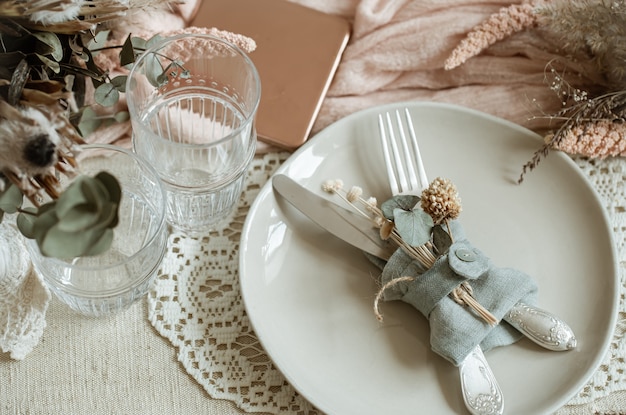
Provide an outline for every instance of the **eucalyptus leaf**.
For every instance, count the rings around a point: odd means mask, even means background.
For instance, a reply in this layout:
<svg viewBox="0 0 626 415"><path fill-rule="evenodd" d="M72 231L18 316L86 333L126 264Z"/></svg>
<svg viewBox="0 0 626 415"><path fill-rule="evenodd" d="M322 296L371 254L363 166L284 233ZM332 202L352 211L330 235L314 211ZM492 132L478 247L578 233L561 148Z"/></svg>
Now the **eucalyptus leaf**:
<svg viewBox="0 0 626 415"><path fill-rule="evenodd" d="M120 123L123 122L127 121L130 119L130 115L128 111L118 111L114 116L115 121Z"/></svg>
<svg viewBox="0 0 626 415"><path fill-rule="evenodd" d="M41 244L50 228L51 228L58 223L58 218L56 214L56 203L52 202L52 203L40 207L38 212L37 217L33 226L33 237L38 243L41 248Z"/></svg>
<svg viewBox="0 0 626 415"><path fill-rule="evenodd" d="M420 196L410 195L399 195L387 200L381 204L381 209L385 218L390 220L394 220L394 211L397 209L401 209L407 211L411 211L416 206L420 199Z"/></svg>
<svg viewBox="0 0 626 415"><path fill-rule="evenodd" d="M44 63L47 67L53 71L53 72L58 74L60 71L60 67L59 63L48 58L38 53L34 55L36 55L42 63Z"/></svg>
<svg viewBox="0 0 626 415"><path fill-rule="evenodd" d="M107 189L109 200L118 204L120 203L122 193L120 184L116 177L105 171L103 171L96 174L95 178Z"/></svg>
<svg viewBox="0 0 626 415"><path fill-rule="evenodd" d="M16 212L22 205L23 199L23 195L17 186L12 184L6 188L5 188L4 192L0 193L0 210L7 213L11 214Z"/></svg>
<svg viewBox="0 0 626 415"><path fill-rule="evenodd" d="M17 216L16 223L18 228L23 236L29 239L35 239L35 232L34 228L37 217L37 210L33 207L27 207Z"/></svg>
<svg viewBox="0 0 626 415"><path fill-rule="evenodd" d="M134 49L141 50L145 50L149 47L147 47L147 42L145 39L138 37L132 37L131 40Z"/></svg>
<svg viewBox="0 0 626 415"><path fill-rule="evenodd" d="M103 206L99 214L98 223L92 228L98 230L108 228L112 228L116 226L118 222L118 214L117 216L118 205L114 203L106 202Z"/></svg>
<svg viewBox="0 0 626 415"><path fill-rule="evenodd" d="M95 131L102 125L102 121L99 117L91 107L86 107L82 112L78 126L80 131L83 136L87 136Z"/></svg>
<svg viewBox="0 0 626 415"><path fill-rule="evenodd" d="M121 75L113 78L110 82L115 88L115 89L121 93L125 93L126 83L128 77L125 75Z"/></svg>
<svg viewBox="0 0 626 415"><path fill-rule="evenodd" d="M82 181L80 185L83 196L85 199L87 204L92 205L95 210L99 211L104 203L109 197L108 192L106 188L100 181L95 178L89 177Z"/></svg>
<svg viewBox="0 0 626 415"><path fill-rule="evenodd" d="M101 30L91 39L87 46L88 49L93 52L97 52L104 47L109 36L111 30Z"/></svg>
<svg viewBox="0 0 626 415"><path fill-rule="evenodd" d="M105 229L98 239L88 247L84 251L83 255L98 255L103 253L108 250L112 243L114 235L113 229Z"/></svg>
<svg viewBox="0 0 626 415"><path fill-rule="evenodd" d="M448 250L452 243L452 239L443 225L436 225L433 229L433 243L440 253L445 254Z"/></svg>
<svg viewBox="0 0 626 415"><path fill-rule="evenodd" d="M52 32L34 32L33 36L48 47L45 54L50 54L55 61L59 62L63 59L64 51L61 42L56 34Z"/></svg>
<svg viewBox="0 0 626 415"><path fill-rule="evenodd" d="M161 43L162 42L164 38L163 36L159 34L156 34L153 36L145 42L145 48L147 49L151 48L156 45Z"/></svg>
<svg viewBox="0 0 626 415"><path fill-rule="evenodd" d="M78 232L82 230L86 230L98 223L98 220L100 216L100 212L94 209L93 205L85 204L75 206L69 210L63 218L60 218L58 223L59 229L65 232Z"/></svg>
<svg viewBox="0 0 626 415"><path fill-rule="evenodd" d="M116 178L107 172L101 172L93 177L83 175L76 178L72 184L68 186L56 201L42 206L37 213L36 219L31 221L23 220L24 235L36 240L42 253L47 256L66 258L100 253L109 248L112 241L112 228L118 225L118 209L121 196L121 189Z"/></svg>
<svg viewBox="0 0 626 415"><path fill-rule="evenodd" d="M147 78L150 83L154 86L161 86L167 79L166 75L164 79L164 69L157 55L153 53L144 58L144 71Z"/></svg>
<svg viewBox="0 0 626 415"><path fill-rule="evenodd" d="M57 200L56 212L59 217L64 217L74 206L87 203L82 184L90 178L87 176L78 176L64 191Z"/></svg>
<svg viewBox="0 0 626 415"><path fill-rule="evenodd" d="M70 258L84 255L89 248L99 240L103 232L94 231L92 230L76 232L65 232L58 226L52 226L46 234L44 239L39 244L40 250L45 255L60 258Z"/></svg>
<svg viewBox="0 0 626 415"><path fill-rule="evenodd" d="M433 226L433 222L431 217L420 209L408 211L398 208L393 211L395 226L402 239L411 246L419 246L424 244L430 240L430 237Z"/></svg>
<svg viewBox="0 0 626 415"><path fill-rule="evenodd" d="M123 44L119 57L120 57L120 65L123 66L134 63L136 58L133 44L131 35L128 35L126 39Z"/></svg>
<svg viewBox="0 0 626 415"><path fill-rule="evenodd" d="M101 105L106 107L115 105L119 100L120 95L118 90L110 83L103 83L97 87L94 93L94 98L97 103Z"/></svg>

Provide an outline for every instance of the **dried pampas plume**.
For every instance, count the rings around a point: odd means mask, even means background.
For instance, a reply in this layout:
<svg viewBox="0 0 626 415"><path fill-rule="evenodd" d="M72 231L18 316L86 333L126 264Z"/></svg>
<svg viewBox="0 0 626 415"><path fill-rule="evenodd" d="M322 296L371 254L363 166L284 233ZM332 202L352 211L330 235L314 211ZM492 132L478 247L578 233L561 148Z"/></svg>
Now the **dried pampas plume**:
<svg viewBox="0 0 626 415"><path fill-rule="evenodd" d="M599 74L605 77L609 89L626 89L626 0L561 0L548 3L537 9L537 21L539 26L545 29L545 36L551 38L573 59L589 60L595 64L595 68Z"/></svg>

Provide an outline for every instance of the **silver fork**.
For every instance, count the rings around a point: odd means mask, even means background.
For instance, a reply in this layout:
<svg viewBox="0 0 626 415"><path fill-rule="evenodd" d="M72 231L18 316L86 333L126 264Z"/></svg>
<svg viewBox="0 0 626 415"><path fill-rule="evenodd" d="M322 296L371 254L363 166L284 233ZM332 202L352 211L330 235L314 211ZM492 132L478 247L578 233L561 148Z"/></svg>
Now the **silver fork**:
<svg viewBox="0 0 626 415"><path fill-rule="evenodd" d="M390 113L380 114L378 118L379 130L389 182L393 195L408 194L419 195L428 185L428 181L417 141L415 131L409 111L405 107L403 123L399 109L395 111L395 124ZM503 394L489 366L481 348L478 344L459 366L462 395L466 406L472 415L502 414L504 405ZM409 138L405 131L408 130Z"/></svg>

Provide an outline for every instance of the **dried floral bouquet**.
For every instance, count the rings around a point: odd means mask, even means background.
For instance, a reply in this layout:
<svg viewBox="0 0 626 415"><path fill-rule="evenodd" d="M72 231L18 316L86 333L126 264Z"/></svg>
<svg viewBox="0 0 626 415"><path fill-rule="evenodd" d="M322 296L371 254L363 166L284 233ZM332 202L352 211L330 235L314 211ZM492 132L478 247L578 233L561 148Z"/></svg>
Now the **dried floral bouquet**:
<svg viewBox="0 0 626 415"><path fill-rule="evenodd" d="M126 76L112 77L96 63L95 55L104 50L117 49L121 67L131 64L139 53L157 39L145 40L129 36L121 45L104 47L109 32L106 23L130 13L169 5L173 0L0 0L0 138L3 148L0 154L0 221L4 213L18 213L17 224L22 234L37 241L44 254L46 245L74 246L63 242L79 234L87 235L88 242L82 249L63 252L61 256L71 257L96 254L108 249L112 230L116 225L120 191L117 179L106 172L92 177L82 177L76 159L84 136L103 123L87 105L90 100L105 106L114 105L125 90ZM66 191L60 191L60 175L71 177L79 176ZM122 112L112 115L111 122L124 120L129 115ZM93 97L86 96L88 90L96 90ZM25 198L30 202L28 207L24 205Z"/></svg>
<svg viewBox="0 0 626 415"><path fill-rule="evenodd" d="M412 195L398 195L382 203L379 208L376 198L372 197L366 199L362 197L363 190L355 185L346 193L343 188L343 183L340 179L326 181L322 187L324 191L338 196L353 208L355 212L371 220L373 226L379 229L381 239L391 241L396 247L400 248L422 266L423 271L429 270L444 252L439 252L454 243L454 238L450 226L450 221L457 219L462 210L461 201L455 185L448 179L438 177L430 183L420 196ZM469 307L488 324L492 326L498 324L498 320L474 298L471 285L464 281L450 293L450 297L459 304ZM374 301L374 312L378 320L383 320L379 305L385 291L398 284L409 283L417 278L416 276L402 276L385 283L379 290Z"/></svg>
<svg viewBox="0 0 626 415"><path fill-rule="evenodd" d="M626 0L524 0L520 3L503 8L470 31L448 58L445 64L446 70L451 70L477 55L497 42L524 30L536 30L546 41L546 46L562 54L562 59L546 63L546 81L562 102L562 109L556 113L542 114L538 117L548 117L553 123L554 129L545 134L545 143L524 167L520 178L522 182L524 174L537 166L541 159L553 149L564 151L569 154L595 158L626 155ZM585 86L574 86L582 78L588 79Z"/></svg>

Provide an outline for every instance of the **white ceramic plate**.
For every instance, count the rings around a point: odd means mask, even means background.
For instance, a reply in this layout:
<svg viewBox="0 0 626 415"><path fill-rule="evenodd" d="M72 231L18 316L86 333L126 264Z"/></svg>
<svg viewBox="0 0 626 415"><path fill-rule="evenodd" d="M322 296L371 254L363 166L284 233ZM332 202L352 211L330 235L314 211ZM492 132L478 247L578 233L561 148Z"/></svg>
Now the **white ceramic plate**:
<svg viewBox="0 0 626 415"><path fill-rule="evenodd" d="M430 103L407 103L417 130L428 177L446 176L456 184L463 202L462 222L471 241L499 266L515 267L533 276L539 285L540 305L568 322L578 337L578 348L568 352L550 352L526 340L487 352L486 356L504 393L506 414L546 414L555 411L582 388L599 364L610 341L617 314L617 260L607 217L594 190L570 159L554 151L520 185L516 184L522 166L540 145L539 137L526 129L494 117L460 107ZM320 229L274 193L268 182L251 208L242 233L240 272L242 293L249 318L266 351L294 387L315 406L329 415L432 414L466 413L461 395L457 368L430 350L428 323L416 310L401 302L383 303L384 323L377 323L372 310L378 272L358 251ZM377 134L377 113L405 106L391 105L360 111L335 123L311 139L288 159L279 171L322 195L321 186L326 179L341 178L347 186L358 185L381 202L390 195Z"/></svg>

